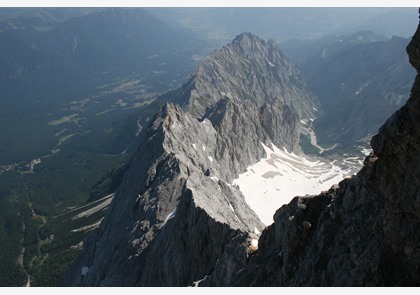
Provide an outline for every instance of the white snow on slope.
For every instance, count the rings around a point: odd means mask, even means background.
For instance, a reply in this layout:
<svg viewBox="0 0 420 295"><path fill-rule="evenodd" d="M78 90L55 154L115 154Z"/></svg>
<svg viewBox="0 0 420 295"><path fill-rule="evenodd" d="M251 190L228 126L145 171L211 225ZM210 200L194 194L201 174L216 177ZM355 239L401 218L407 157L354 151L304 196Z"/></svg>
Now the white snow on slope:
<svg viewBox="0 0 420 295"><path fill-rule="evenodd" d="M73 220L81 218L85 218L102 210L107 208L110 204L113 198L114 197L109 197L106 199L101 203L94 207L76 215L71 218Z"/></svg>
<svg viewBox="0 0 420 295"><path fill-rule="evenodd" d="M246 172L233 181L232 185L238 185L241 191L244 195L246 201L260 218L262 222L268 225L272 223L275 211L285 204L287 204L296 196L304 196L307 194L319 194L321 191L329 189L332 185L351 175L350 169L343 169L333 162L329 163L318 160L311 160L289 152L285 149L281 150L273 145L270 148L262 144L268 156L257 163L248 167Z"/></svg>
<svg viewBox="0 0 420 295"><path fill-rule="evenodd" d="M100 220L90 225L84 226L80 228L71 230L71 232L83 232L92 230L97 228L98 226L99 228L100 222L101 224L103 218L100 219Z"/></svg>
<svg viewBox="0 0 420 295"><path fill-rule="evenodd" d="M171 219L175 217L176 216L177 206L173 211L169 213L165 219L165 220L163 224L164 225Z"/></svg>

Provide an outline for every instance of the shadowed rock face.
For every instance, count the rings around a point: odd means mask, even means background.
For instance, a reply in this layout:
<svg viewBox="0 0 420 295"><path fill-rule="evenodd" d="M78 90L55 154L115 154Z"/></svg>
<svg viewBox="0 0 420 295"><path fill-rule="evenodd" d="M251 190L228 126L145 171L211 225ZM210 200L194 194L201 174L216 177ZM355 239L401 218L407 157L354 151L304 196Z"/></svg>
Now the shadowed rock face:
<svg viewBox="0 0 420 295"><path fill-rule="evenodd" d="M231 285L238 286L420 286L420 178L420 75L418 74L413 85L410 98L405 105L388 119L371 141L373 153L366 158L364 167L359 173L350 179L343 180L339 185L314 197L296 197L290 204L283 206L276 212L273 224L264 230L259 241L259 248L245 269L232 281ZM420 26L407 48L410 62L419 73L420 70Z"/></svg>

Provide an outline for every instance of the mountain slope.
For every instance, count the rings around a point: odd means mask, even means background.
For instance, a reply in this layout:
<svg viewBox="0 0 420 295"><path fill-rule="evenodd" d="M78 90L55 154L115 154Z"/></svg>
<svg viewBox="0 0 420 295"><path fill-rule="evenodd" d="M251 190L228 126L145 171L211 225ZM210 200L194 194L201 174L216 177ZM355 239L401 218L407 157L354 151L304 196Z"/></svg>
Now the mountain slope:
<svg viewBox="0 0 420 295"><path fill-rule="evenodd" d="M199 38L183 33L174 32L169 26L141 9L131 9L113 8L78 17L70 18L63 22L57 22L50 31L37 31L27 24L24 17L0 22L0 41L1 45L0 68L0 88L2 95L0 102L0 150L0 165L6 165L44 155L53 149L57 141L55 137L63 129L56 119L77 116L84 117L78 122L76 130L67 128L68 132L73 133L101 129L99 137L108 141L104 146L111 147L111 153L120 152L118 144L127 144L127 139L132 141L136 132L136 118L131 123L133 132L122 127L128 115L135 110L141 110L135 115L140 116L154 98L165 91L177 87L186 78L197 63L198 58L194 55L206 50ZM153 106L150 117L158 108ZM115 133L108 137L110 130ZM82 107L75 106L79 101ZM58 122L54 126L49 122ZM88 145L96 141L87 141Z"/></svg>
<svg viewBox="0 0 420 295"><path fill-rule="evenodd" d="M225 284L246 262L248 250L251 240L263 227L258 218L249 208L239 191L229 185L229 178L223 173L231 167L224 169L218 167L224 165L220 158L229 156L228 148L219 156L217 145L221 140L211 122L205 118L201 123L184 112L179 107L169 104L161 108L146 133L145 142L141 145L107 214L99 229L85 241L85 249L83 254L69 270L63 282L64 285L107 286L176 286L189 285L212 274L216 284ZM215 268L216 261L224 256L231 257L233 269ZM233 158L229 165L236 165Z"/></svg>
<svg viewBox="0 0 420 295"><path fill-rule="evenodd" d="M264 146L274 144L299 152L299 115L292 104L303 106L303 101L296 100L292 103L287 91L306 92L295 85L281 88L272 81L266 85L278 91L286 91L284 97L268 94L260 99L261 84L248 88L245 77L255 78L261 76L260 69L273 68L272 72L284 75L292 66L283 70L284 62L273 67L265 60L267 45L255 36L243 34L225 48L212 54L200 65L191 79L195 88L190 88L191 83L186 83L179 89L164 95L159 100L176 97L188 111L184 111L181 107L170 103L163 106L150 122L141 143L100 227L84 241L84 252L67 271L61 285L86 286L183 286L196 284L218 286L226 285L245 265L249 256L257 247L256 241L264 225L246 202L240 188L231 182L249 166L267 155ZM227 75L227 66L233 66L234 61L245 60L244 55L250 62L244 64L239 71L245 75L235 89L232 85L239 73L233 70ZM188 104L195 101L197 93L208 95L201 102L203 115L198 117L197 109ZM262 59L265 65L256 67L250 65ZM214 78L212 86L205 84L210 78ZM219 60L232 60L229 65Z"/></svg>
<svg viewBox="0 0 420 295"><path fill-rule="evenodd" d="M317 196L309 197L296 197L291 203L280 208L276 213L274 223L264 230L259 241L259 252L251 258L250 262L232 284L236 286L419 286L420 276L420 235L418 229L420 222L419 181L420 165L420 76L418 73L406 104L391 116L372 139L373 153L365 159L365 165L357 175L342 182ZM420 25L407 48L411 65L420 73Z"/></svg>
<svg viewBox="0 0 420 295"><path fill-rule="evenodd" d="M378 129L393 112L404 104L408 98L414 73L413 69L409 66L408 59L403 51L409 40L394 36L391 40L384 42L372 42L355 46L348 49L342 50L330 55L320 55L307 60L302 66L302 70L310 88L318 97L325 111L313 124L320 145L331 145L336 144L347 145L376 133Z"/></svg>
<svg viewBox="0 0 420 295"><path fill-rule="evenodd" d="M377 34L371 31L360 31L352 34L344 33L340 33L323 37L315 40L309 39L292 39L281 43L280 46L285 55L300 66L308 60L317 56L321 58L325 58L334 54L340 51L349 49L357 45L374 42L387 41L387 38L379 34Z"/></svg>
<svg viewBox="0 0 420 295"><path fill-rule="evenodd" d="M133 76L146 73L154 70L164 70L169 67L180 66L180 62L192 56L187 53L201 43L196 36L172 31L168 25L154 17L142 9L132 9L112 8L83 16L70 18L62 23L58 23L49 31L38 31L25 24L25 19L7 20L0 24L2 33L0 37L2 45L1 68L2 88L4 97L1 103L9 102L17 97L21 100L28 97L32 99L43 99L47 95L54 95L56 100L83 94L88 90L101 84L106 84L119 77L129 75Z"/></svg>
<svg viewBox="0 0 420 295"><path fill-rule="evenodd" d="M46 11L40 12L45 21L33 21L25 16L0 22L0 192L1 211L0 216L0 250L7 259L0 259L0 273L9 273L2 277L2 284L20 286L29 281L32 286L54 286L62 275L67 264L73 261L78 253L79 244L88 231L103 215L105 210L99 212L95 217L65 220L53 218L76 207L85 205L91 195L93 201L115 192L116 187L105 183L101 191L91 189L107 171L126 162L138 144L138 135L142 130L143 122L151 118L158 108L150 104L155 97L183 82L198 61L202 43L196 38L175 32L167 25L139 9L128 10L120 9L106 10L81 17L67 19L74 13L62 7L64 14L54 20L47 17L54 16ZM43 23L50 27L41 29ZM8 231L15 226L18 230ZM6 8L0 8L2 15ZM190 40L198 41L191 45Z"/></svg>
<svg viewBox="0 0 420 295"><path fill-rule="evenodd" d="M195 70L192 76L185 85L172 95L172 101L176 102L199 117L205 113L206 108L227 94L242 100L249 100L260 106L267 102L278 100L289 106L303 118L316 117L318 105L316 98L310 93L297 67L286 58L280 50L274 40L265 41L257 36L250 33L241 33L232 42L221 48L210 53Z"/></svg>
<svg viewBox="0 0 420 295"><path fill-rule="evenodd" d="M275 222L264 230L257 242L263 224L247 204L239 188L231 182L245 167L268 155L264 148L274 141L269 131L280 122L284 131L298 132L298 115L294 114L286 120L290 108L279 99L261 106L252 101L239 99L226 94L223 98L208 107L203 117L197 119L195 115L173 104L165 104L151 121L140 146L103 222L85 241L83 253L67 271L61 285L84 286L282 286L353 286L418 285L420 256L418 227L420 207L418 200L420 163L420 122L419 77L417 77L407 104L391 117L372 140L373 153L365 159L363 169L356 175L343 181L317 196L296 197L290 204L282 206L274 216ZM420 71L420 26L407 50L413 65ZM268 121L256 116L265 106L276 107ZM292 132L284 143L296 142Z"/></svg>

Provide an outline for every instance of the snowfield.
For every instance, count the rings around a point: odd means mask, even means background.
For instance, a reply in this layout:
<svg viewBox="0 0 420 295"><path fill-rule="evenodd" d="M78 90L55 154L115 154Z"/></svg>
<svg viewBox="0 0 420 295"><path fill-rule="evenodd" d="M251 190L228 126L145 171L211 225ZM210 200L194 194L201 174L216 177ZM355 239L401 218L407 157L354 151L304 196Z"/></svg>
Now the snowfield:
<svg viewBox="0 0 420 295"><path fill-rule="evenodd" d="M334 161L330 163L324 162L320 160L310 160L304 157L289 152L285 149L282 150L273 145L269 148L263 144L267 157L255 164L248 167L246 172L233 181L232 185L237 185L245 196L245 200L260 218L264 224L269 225L273 222L273 215L282 205L287 204L296 196L304 196L308 194L318 194L324 190L328 190L332 185L336 184L345 178L351 176L351 169L347 167L346 169L342 168Z"/></svg>

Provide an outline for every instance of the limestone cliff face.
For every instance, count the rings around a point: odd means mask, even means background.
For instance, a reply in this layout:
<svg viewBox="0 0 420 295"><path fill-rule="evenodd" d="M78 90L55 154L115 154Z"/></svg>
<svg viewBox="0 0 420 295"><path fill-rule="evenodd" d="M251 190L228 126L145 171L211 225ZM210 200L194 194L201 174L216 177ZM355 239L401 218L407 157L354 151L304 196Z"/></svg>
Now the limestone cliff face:
<svg viewBox="0 0 420 295"><path fill-rule="evenodd" d="M265 41L255 35L248 33L241 33L232 42L221 48L210 53L196 69L187 83L175 93L172 100L178 103L195 115L200 118L205 112L208 106L212 105L227 94L243 101L249 101L261 107L264 103L279 100L290 107L302 118L315 118L320 107L317 100L308 89L298 68L285 57L273 40Z"/></svg>
<svg viewBox="0 0 420 295"><path fill-rule="evenodd" d="M225 285L239 269L245 266L250 250L251 241L264 228L259 219L245 202L244 198L238 189L229 185L233 179L223 171L231 171L230 166L235 167L235 160L244 161L228 154L233 149L227 148L223 151L217 151L217 143L226 139L219 135L208 118L204 118L201 122L175 105L167 104L160 109L151 123L142 143L106 216L98 230L86 239L83 253L67 272L62 284L82 286L187 286L205 278L215 285ZM223 163L224 158L229 159L227 164Z"/></svg>
<svg viewBox="0 0 420 295"><path fill-rule="evenodd" d="M68 269L61 283L65 286L226 286L245 267L252 252L256 250L256 242L264 226L248 205L238 187L231 185L233 180L249 166L266 156L262 143L268 146L273 143L290 151L299 152L299 121L302 116L314 116L314 102L304 100L311 98L299 76L297 69L285 59L272 41L267 43L254 35L242 34L230 44L210 55L196 71L190 81L177 90L164 95L179 104L168 103L161 107L147 128L141 143L100 227L85 239L82 254Z"/></svg>
<svg viewBox="0 0 420 295"><path fill-rule="evenodd" d="M258 253L252 256L250 262L230 284L237 286L420 286L420 280L420 182L420 75L418 74L412 88L411 95L407 103L390 118L380 129L378 134L371 139L373 153L366 158L364 167L359 173L350 179L343 180L339 185L315 197L296 197L291 203L280 208L275 215L275 222L263 232L259 241ZM420 72L420 26L407 48L411 64Z"/></svg>

